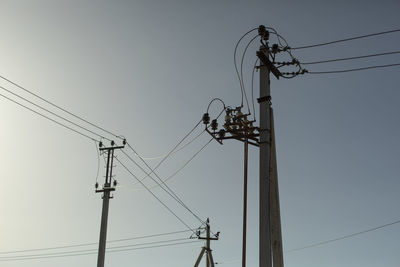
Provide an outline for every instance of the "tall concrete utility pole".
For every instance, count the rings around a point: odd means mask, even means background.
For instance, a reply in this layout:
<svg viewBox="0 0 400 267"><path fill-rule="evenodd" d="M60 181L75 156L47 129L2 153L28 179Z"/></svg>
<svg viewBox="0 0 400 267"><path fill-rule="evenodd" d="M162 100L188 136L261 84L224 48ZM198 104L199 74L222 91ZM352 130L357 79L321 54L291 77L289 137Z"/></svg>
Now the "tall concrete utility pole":
<svg viewBox="0 0 400 267"><path fill-rule="evenodd" d="M273 113L271 105L270 84L270 71L279 79L280 74L279 70L272 64L269 58L268 42L266 45L261 47L257 54L260 60L260 97L257 99L260 106L260 113L259 162L259 217L260 221L259 228L259 267L283 267L283 262L279 203L279 198L277 178L277 171L275 149L275 143L273 121ZM260 26L259 33L265 41L268 41L268 33L263 26Z"/></svg>
<svg viewBox="0 0 400 267"><path fill-rule="evenodd" d="M246 230L247 208L247 175L248 145L250 144L259 147L259 267L283 267L283 262L282 243L279 198L275 142L273 116L273 111L271 106L270 85L270 72L278 79L283 75L274 65L275 55L271 56L280 47L276 44L270 49L268 44L269 34L265 26L259 26L258 31L261 38L262 45L257 54L260 61L260 97L257 99L260 106L260 123L259 127L254 126L255 121L250 121L247 119L250 114L243 114L241 110L243 106L235 107L237 108L224 107L226 112L225 121L222 129L218 129L217 118L211 121L208 112L203 115L203 123L206 125L205 130L222 145L223 140L230 139L235 139L244 142L245 146L244 157L244 176L243 235L242 258L242 267L246 267Z"/></svg>
<svg viewBox="0 0 400 267"><path fill-rule="evenodd" d="M112 175L114 152L115 149L121 149L125 146L114 146L114 142L112 140L111 147L102 147L102 143L100 143L100 149L99 147L100 152L107 152L107 162L106 171L105 182L102 189L94 191L97 193L103 192L103 199L102 212L101 223L99 244L98 255L97 267L104 267L105 255L106 246L107 226L108 221L109 199L113 197L110 195L111 191L115 191L115 185L117 184L112 185L111 181L112 179ZM96 188L99 186L96 182Z"/></svg>

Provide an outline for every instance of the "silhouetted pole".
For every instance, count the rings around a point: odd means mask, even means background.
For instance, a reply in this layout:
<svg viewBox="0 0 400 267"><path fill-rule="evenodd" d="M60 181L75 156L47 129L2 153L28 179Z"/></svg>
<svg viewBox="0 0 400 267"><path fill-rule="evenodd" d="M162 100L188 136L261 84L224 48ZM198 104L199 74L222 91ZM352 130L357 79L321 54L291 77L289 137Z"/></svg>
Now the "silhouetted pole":
<svg viewBox="0 0 400 267"><path fill-rule="evenodd" d="M260 96L258 100L260 107L260 138L259 142L260 152L259 163L260 173L259 183L260 191L260 201L259 250L259 267L266 267L275 267L283 267L282 240L279 201L279 194L277 176L277 168L274 130L273 111L271 106L270 85L270 73L272 72L277 79L282 75L270 60L268 43L265 42L257 53L260 60ZM263 36L263 40L268 41L269 35L264 26L259 26L259 34Z"/></svg>
<svg viewBox="0 0 400 267"><path fill-rule="evenodd" d="M271 109L271 136L272 140L271 157L271 163L270 167L271 179L270 204L271 208L270 210L271 214L270 218L271 222L271 239L272 249L273 267L283 267L283 254L282 243L281 224L280 211L279 198L278 175L277 171L276 148L274 126L273 109Z"/></svg>
<svg viewBox="0 0 400 267"><path fill-rule="evenodd" d="M205 245L202 249L194 265L194 267L198 267L205 252L206 256L206 267L214 267L214 261L212 255L212 251L210 245L210 241L213 240L218 240L219 238L219 232L213 237L211 237L210 225L209 224L209 219L207 219L206 224L206 229L205 227L206 233L206 237L201 237L200 235L200 231L197 233L198 239L202 240L206 240L206 244Z"/></svg>
<svg viewBox="0 0 400 267"><path fill-rule="evenodd" d="M242 253L242 267L246 267L246 245L247 225L247 193L248 163L248 142L247 138L245 138L244 145L244 172L243 201L243 224Z"/></svg>
<svg viewBox="0 0 400 267"><path fill-rule="evenodd" d="M118 146L114 147L112 141L112 147L100 147L100 151L107 151L107 162L106 171L105 182L102 189L94 191L97 193L102 192L103 194L102 198L103 198L102 212L101 223L99 244L98 255L97 267L104 267L106 245L107 227L108 219L109 203L109 199L113 197L110 196L111 191L115 191L115 187L112 187L111 181L112 177L113 162L114 154L114 150L124 148L123 146ZM98 186L96 183L96 188Z"/></svg>
<svg viewBox="0 0 400 267"><path fill-rule="evenodd" d="M259 267L272 267L271 250L271 240L270 215L270 172L271 150L271 115L270 98L271 100L270 91L270 71L269 66L260 61L260 97L258 100L260 107L260 131L259 154L259 217L260 221L259 228ZM268 51L263 48L260 52L268 55Z"/></svg>

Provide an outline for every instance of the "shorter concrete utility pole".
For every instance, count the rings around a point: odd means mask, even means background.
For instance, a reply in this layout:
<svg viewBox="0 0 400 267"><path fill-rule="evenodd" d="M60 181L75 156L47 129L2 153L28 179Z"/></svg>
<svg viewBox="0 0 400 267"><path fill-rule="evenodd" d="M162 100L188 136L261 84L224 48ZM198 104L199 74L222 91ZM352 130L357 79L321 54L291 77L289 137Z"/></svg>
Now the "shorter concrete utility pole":
<svg viewBox="0 0 400 267"><path fill-rule="evenodd" d="M214 267L214 261L212 255L212 251L210 247L210 241L213 240L218 240L219 238L219 232L212 237L211 238L210 230L209 219L207 218L205 230L206 230L206 234L205 238L200 236L200 231L197 232L198 239L202 240L206 240L206 244L205 245L202 249L199 255L195 264L194 263L194 267L198 267L205 252L206 254L206 267Z"/></svg>
<svg viewBox="0 0 400 267"><path fill-rule="evenodd" d="M112 178L112 174L114 154L114 149L121 149L125 147L123 146L114 146L114 141L111 142L111 147L103 147L103 145L100 141L99 147L100 153L105 152L107 153L107 162L106 171L105 182L102 189L98 189L98 183L96 183L96 188L95 193L103 193L102 197L103 201L101 223L99 244L98 255L97 267L104 267L105 255L106 246L107 226L108 221L109 199L112 198L111 191L115 191L116 182L114 179L114 183L111 183ZM124 145L125 145L126 141L124 139Z"/></svg>
<svg viewBox="0 0 400 267"><path fill-rule="evenodd" d="M210 121L209 114L205 113L203 116L203 122L206 126L206 131L212 136L221 144L223 140L230 139L235 139L244 143L244 168L243 191L243 220L242 243L242 267L246 267L247 222L247 192L248 170L248 145L259 146L258 141L258 128L253 126L254 121L249 121L248 118L249 114L242 114L242 106L234 108L225 108L226 115L225 116L225 122L222 129L218 130L218 124L216 119L212 120L210 124L210 131L207 126Z"/></svg>

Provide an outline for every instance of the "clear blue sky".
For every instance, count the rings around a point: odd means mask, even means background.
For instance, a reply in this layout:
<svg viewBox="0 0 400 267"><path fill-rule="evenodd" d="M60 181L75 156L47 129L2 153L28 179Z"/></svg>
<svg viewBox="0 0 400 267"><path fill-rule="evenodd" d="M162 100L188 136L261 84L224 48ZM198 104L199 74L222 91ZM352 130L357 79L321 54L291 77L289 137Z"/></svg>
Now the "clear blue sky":
<svg viewBox="0 0 400 267"><path fill-rule="evenodd" d="M400 28L398 1L183 1L62 1L0 1L1 47L0 74L89 120L126 137L132 146L146 158L165 154L199 121L211 98L220 97L230 106L240 105L240 90L233 64L233 50L238 39L250 29L262 24L273 27L294 47ZM400 142L399 67L341 74L301 76L290 80L272 80L271 85L275 120L284 250L289 250L400 220L399 202ZM0 252L97 242L100 227L101 195L93 193L99 162L94 142L54 124L2 98L0 102L2 186L0 197ZM214 259L223 266L240 267L242 198L242 144L230 140L221 146L214 141L168 184L200 217L210 218L213 231L221 231L221 240L212 243ZM353 267L398 266L400 261L398 250L400 224L349 239L285 254L285 265L289 267ZM116 162L115 175L120 184L110 205L108 240L185 230L184 226L139 185ZM186 267L193 265L203 243L183 245L106 254L106 266ZM396 33L341 44L295 51L294 56L304 62L399 50L400 34ZM258 151L253 147L250 151L248 246L248 266L258 266ZM97 255L91 255L34 260L1 261L13 255L0 253L0 267L95 266ZM204 134L190 145L172 157L159 168L159 175L167 178L210 139ZM399 55L306 67L314 71L334 70L383 64L400 63ZM158 188L152 191L192 227L200 226L198 222ZM257 45L249 47L244 67L246 86L250 94L249 83ZM119 245L181 238L189 235L174 235L163 238L126 242ZM8 83L1 81L0 85L29 97ZM140 177L144 175L132 163L129 168ZM217 103L211 107L211 114L217 114L220 107ZM51 253L55 251L25 252L25 254ZM128 160L119 152L118 157L128 165ZM97 248L93 246L69 249L78 250ZM99 183L105 170L100 168ZM148 162L154 167L156 160Z"/></svg>

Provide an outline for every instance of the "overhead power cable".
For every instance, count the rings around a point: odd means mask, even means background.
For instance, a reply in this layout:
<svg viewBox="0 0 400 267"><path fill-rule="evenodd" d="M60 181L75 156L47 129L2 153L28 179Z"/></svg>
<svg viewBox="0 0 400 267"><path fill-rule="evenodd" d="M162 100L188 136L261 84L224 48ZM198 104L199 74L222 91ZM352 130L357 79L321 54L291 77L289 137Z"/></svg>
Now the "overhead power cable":
<svg viewBox="0 0 400 267"><path fill-rule="evenodd" d="M254 75L255 71L257 68L257 64L259 60L258 57L255 62L252 70L251 85L251 97L252 101L253 115L254 121L256 121L255 113L257 112L255 112L254 89Z"/></svg>
<svg viewBox="0 0 400 267"><path fill-rule="evenodd" d="M260 36L258 35L256 35L249 41L244 50L242 55L240 67L241 86L246 102L248 108L248 112L250 115L250 109L249 102L247 97L246 90L244 83L243 68L243 64L246 52L247 52L248 48L253 41L258 37Z"/></svg>
<svg viewBox="0 0 400 267"><path fill-rule="evenodd" d="M400 32L400 29L395 29L393 30L385 31L369 34L352 37L338 40L321 43L310 45L303 46L290 48L291 47L287 47L292 50L299 49L303 49L316 47L328 45L337 43L355 40L365 38L381 35L389 34L391 33Z"/></svg>
<svg viewBox="0 0 400 267"><path fill-rule="evenodd" d="M123 139L122 137L111 132L102 127L99 126L87 120L82 117L77 115L58 105L57 105L50 101L44 98L22 86L1 75L0 74L0 78L10 83L24 91L33 96L58 109L82 121L102 131L122 140Z"/></svg>
<svg viewBox="0 0 400 267"><path fill-rule="evenodd" d="M400 223L400 220L398 220L393 222L382 225L372 228L361 231L347 235L332 239L320 242L315 243L305 246L285 251L285 253L289 253L292 252L306 249L310 248L327 244L345 239L351 238L359 235L374 231L390 226Z"/></svg>
<svg viewBox="0 0 400 267"><path fill-rule="evenodd" d="M53 252L49 253L29 254L22 255L6 256L2 256L1 255L0 260L9 259L24 258L29 257L44 256L48 256L64 254L72 254L86 252L99 251L97 250L99 249L96 248L92 249L84 249L68 251ZM165 240L149 242L141 243L126 245L115 246L111 247L107 247L108 250L111 250L125 248L129 248L141 246L146 246L150 245L168 243L181 241L189 239L187 238L180 238L178 239Z"/></svg>
<svg viewBox="0 0 400 267"><path fill-rule="evenodd" d="M101 138L101 139L105 139L111 141L111 139L109 139L97 133L78 124L53 112L48 109L45 108L13 92L2 86L0 86L1 89L27 102L32 105L45 111L52 115L69 123L79 128L88 132Z"/></svg>
<svg viewBox="0 0 400 267"><path fill-rule="evenodd" d="M204 134L205 130L202 130L202 131L189 141L183 145L172 152L171 155L176 153L182 150L191 144L195 141L203 134ZM160 159L165 157L169 154L168 153L160 156L148 157L141 157L145 160L151 160Z"/></svg>
<svg viewBox="0 0 400 267"><path fill-rule="evenodd" d="M117 158L115 158L131 176L139 182L155 199L163 206L187 228L194 233L196 232L182 219L174 212L158 197L140 180L136 175L134 175L132 171L128 168Z"/></svg>
<svg viewBox="0 0 400 267"><path fill-rule="evenodd" d="M95 142L97 142L99 141L81 132L66 125L51 118L43 114L28 107L6 96L2 94L0 94L0 96L22 107L32 112L49 120L69 130L74 132L91 140Z"/></svg>
<svg viewBox="0 0 400 267"><path fill-rule="evenodd" d="M96 251L92 252L73 253L69 254L61 254L44 256L32 257L13 258L7 259L0 259L0 261L19 261L28 260L43 259L54 258L67 257L80 256L97 254L99 252ZM149 246L134 248L116 249L114 250L107 250L106 253L111 253L129 251L148 249L155 248L163 247L167 247L186 244L202 242L200 240L196 240L194 241L178 242L174 243L157 245Z"/></svg>
<svg viewBox="0 0 400 267"><path fill-rule="evenodd" d="M254 28L245 33L238 41L235 46L234 53L234 64L236 73L239 80L241 92L241 105L243 106L244 95L244 91L242 87L241 76L240 76L236 60L237 50L239 45L243 38L244 38L249 34L254 31L258 30L258 26L257 28Z"/></svg>
<svg viewBox="0 0 400 267"><path fill-rule="evenodd" d="M380 65L357 68L347 69L342 70L324 71L308 71L305 73L314 74L325 74L342 73L358 71L367 70L371 69L384 68L400 66L400 63L396 63L394 64Z"/></svg>
<svg viewBox="0 0 400 267"><path fill-rule="evenodd" d="M205 147L209 145L214 139L215 138L212 138L203 146L187 161L178 169L164 180L164 182L166 182L171 179L175 176L191 162L201 151L205 149ZM158 186L156 185L150 188L151 189L155 188Z"/></svg>
<svg viewBox="0 0 400 267"><path fill-rule="evenodd" d="M12 254L26 252L40 251L53 250L69 248L80 247L89 246L98 244L98 242L92 242L88 243L83 243L67 245L57 246L47 247L18 250L4 251L0 251L0 255ZM183 233L192 232L191 230L180 230L182 231L178 231L163 233L149 235L141 236L126 238L110 240L107 240L107 244L110 243L124 242L129 241L143 239L158 237Z"/></svg>
<svg viewBox="0 0 400 267"><path fill-rule="evenodd" d="M147 175L140 180L142 181L145 179L157 169L161 166L161 165L170 155L174 153L174 152L184 141L188 136L190 136L193 131L199 126L202 121L203 120L200 120L182 139L172 148L168 154L164 156L160 162L153 168L149 175ZM136 156L140 158L140 156L132 146L127 141L127 145L132 151Z"/></svg>
<svg viewBox="0 0 400 267"><path fill-rule="evenodd" d="M156 172L152 173L157 177L159 181L156 180L134 160L124 151L121 152L131 161L141 170L146 174L147 174L149 178L153 180L156 184L158 186L177 202L191 214L203 225L204 221L200 219L200 217L191 210L181 199L162 179L158 176ZM150 166L143 160L142 160L150 170L152 170ZM151 188L147 189L150 190L150 189ZM143 182L142 185L144 184Z"/></svg>
<svg viewBox="0 0 400 267"><path fill-rule="evenodd" d="M367 58L374 57L389 55L395 54L399 54L400 52L400 51L391 51L393 52L388 52L382 53L372 54L360 56L351 57L335 59L326 60L310 62L303 62L300 64L305 65L317 64L333 62L344 61L350 60Z"/></svg>
<svg viewBox="0 0 400 267"><path fill-rule="evenodd" d="M368 233L374 231L391 226L400 223L400 219L399 220L372 228L357 232L347 235L336 238L323 241L304 246L284 251L284 253L289 253L319 246L325 245L334 242L339 241L350 238L360 235ZM218 264L224 264L229 262L218 262ZM236 261L240 261L238 260L234 260L231 262Z"/></svg>

